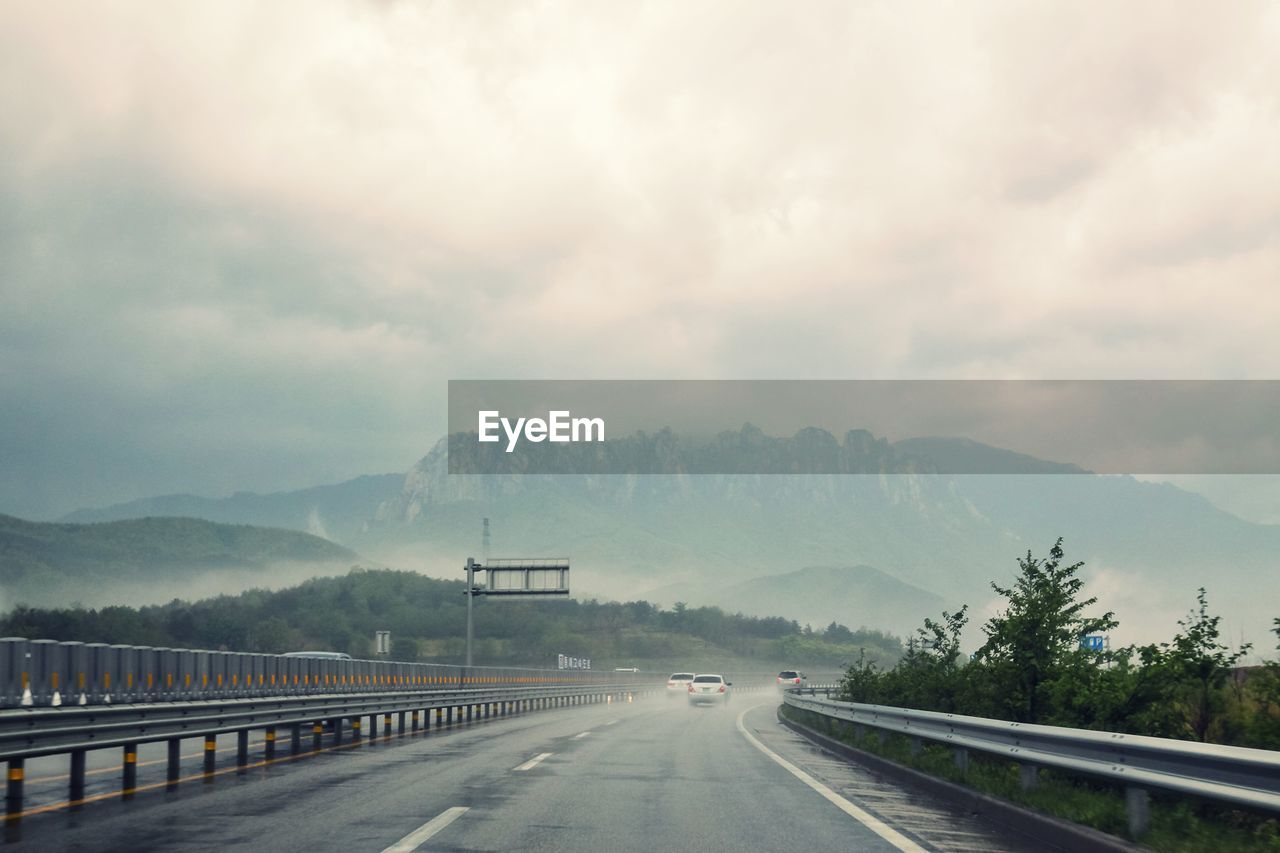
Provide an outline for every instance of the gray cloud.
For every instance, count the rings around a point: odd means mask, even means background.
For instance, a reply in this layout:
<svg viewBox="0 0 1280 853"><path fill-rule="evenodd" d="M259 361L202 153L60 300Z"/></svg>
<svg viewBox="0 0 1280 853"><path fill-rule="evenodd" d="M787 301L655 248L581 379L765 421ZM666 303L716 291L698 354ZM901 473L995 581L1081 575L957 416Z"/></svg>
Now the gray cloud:
<svg viewBox="0 0 1280 853"><path fill-rule="evenodd" d="M1280 313L1280 129L1277 7L1259 2L1192 10L1150 2L1101 11L1064 4L973 9L812 3L802 15L732 4L604 6L325 3L175 7L125 4L98 13L32 6L8 9L0 44L0 386L0 510L35 516L159 491L281 488L407 465L443 431L446 377L1272 378L1280 365L1274 320Z"/></svg>

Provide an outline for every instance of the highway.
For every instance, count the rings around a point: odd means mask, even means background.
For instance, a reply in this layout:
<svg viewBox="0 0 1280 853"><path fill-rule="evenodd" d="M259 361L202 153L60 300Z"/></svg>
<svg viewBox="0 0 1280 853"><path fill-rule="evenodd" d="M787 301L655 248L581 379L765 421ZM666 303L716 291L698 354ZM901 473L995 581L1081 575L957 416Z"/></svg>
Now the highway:
<svg viewBox="0 0 1280 853"><path fill-rule="evenodd" d="M190 761L191 777L173 790L165 790L163 762L151 765L140 755L139 793L127 801L117 795L115 774L91 775L90 802L73 812L56 806L60 782L49 764L31 774L32 806L8 836L5 850L128 851L409 851L414 850L649 851L904 850L1032 850L1033 845L824 754L776 722L777 696L771 693L741 693L728 708L688 708L683 701L664 698L527 713L328 749L317 755L263 764L261 744L254 747L253 767L236 772L233 751L219 757L219 774L208 782L199 777L197 759Z"/></svg>

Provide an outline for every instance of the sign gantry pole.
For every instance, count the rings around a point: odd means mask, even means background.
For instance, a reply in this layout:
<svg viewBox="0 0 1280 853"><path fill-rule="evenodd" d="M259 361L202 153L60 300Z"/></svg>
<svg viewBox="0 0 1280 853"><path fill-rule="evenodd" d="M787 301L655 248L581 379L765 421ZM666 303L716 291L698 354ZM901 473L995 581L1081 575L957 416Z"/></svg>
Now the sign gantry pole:
<svg viewBox="0 0 1280 853"><path fill-rule="evenodd" d="M466 674L469 675L473 662L473 599L477 596L569 596L569 559L559 558L493 559L482 565L469 556L465 567L467 576L465 593L467 598L466 639ZM477 570L486 572L486 584L477 588L475 577Z"/></svg>
<svg viewBox="0 0 1280 853"><path fill-rule="evenodd" d="M474 573L476 564L472 558L468 558L466 566L467 576L466 587L467 603L466 626L466 656L465 665L469 676L472 665L473 619L473 600L476 592L474 582Z"/></svg>

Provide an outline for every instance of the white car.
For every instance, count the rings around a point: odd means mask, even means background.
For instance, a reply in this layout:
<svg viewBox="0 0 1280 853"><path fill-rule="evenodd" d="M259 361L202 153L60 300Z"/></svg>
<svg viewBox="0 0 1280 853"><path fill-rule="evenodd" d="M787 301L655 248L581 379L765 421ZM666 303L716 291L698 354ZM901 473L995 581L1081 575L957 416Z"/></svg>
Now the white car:
<svg viewBox="0 0 1280 853"><path fill-rule="evenodd" d="M719 674L697 674L688 685L687 692L688 701L690 705L708 704L728 704L730 694L728 688L732 685Z"/></svg>
<svg viewBox="0 0 1280 853"><path fill-rule="evenodd" d="M694 679L695 674L690 672L678 672L671 675L668 679L666 687L666 695L669 699L674 697L686 695L689 683Z"/></svg>
<svg viewBox="0 0 1280 853"><path fill-rule="evenodd" d="M778 689L783 690L802 687L807 685L807 678L804 673L792 670L784 670L779 673L776 680Z"/></svg>

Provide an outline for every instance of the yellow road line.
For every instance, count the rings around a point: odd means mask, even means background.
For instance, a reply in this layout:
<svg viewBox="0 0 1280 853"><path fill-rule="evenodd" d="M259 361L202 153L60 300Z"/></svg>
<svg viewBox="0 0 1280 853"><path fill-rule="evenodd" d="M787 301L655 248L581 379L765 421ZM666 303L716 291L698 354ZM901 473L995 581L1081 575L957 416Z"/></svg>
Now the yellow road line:
<svg viewBox="0 0 1280 853"><path fill-rule="evenodd" d="M320 753L352 748L374 742L374 738L365 737L359 740L323 747L319 750L305 749L299 753L260 761L242 766L227 767L208 773L203 772L180 778L173 782L165 781L145 784L129 789L129 794L159 789L182 783L206 779L232 772L240 772L286 762L315 755ZM120 790L91 795L79 800L54 803L28 809L4 816L5 822L123 796L127 792ZM386 743L397 737L416 737L437 730L424 728L417 732L407 731L403 734L389 734L380 736L376 739ZM147 762L153 764L162 762L158 761ZM109 768L118 772L120 768Z"/></svg>
<svg viewBox="0 0 1280 853"><path fill-rule="evenodd" d="M28 778L26 783L31 784L69 780L70 773L63 774ZM89 776L120 772L120 765L85 771L85 777ZM167 758L136 762L136 767L145 767L168 762ZM196 758L202 756L203 752L184 754L183 759ZM216 751L220 753L234 751L237 747L225 747ZM265 741L255 741L250 743L250 747L261 746Z"/></svg>

